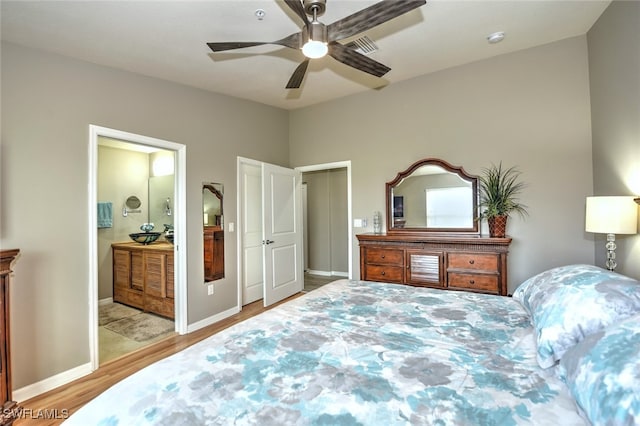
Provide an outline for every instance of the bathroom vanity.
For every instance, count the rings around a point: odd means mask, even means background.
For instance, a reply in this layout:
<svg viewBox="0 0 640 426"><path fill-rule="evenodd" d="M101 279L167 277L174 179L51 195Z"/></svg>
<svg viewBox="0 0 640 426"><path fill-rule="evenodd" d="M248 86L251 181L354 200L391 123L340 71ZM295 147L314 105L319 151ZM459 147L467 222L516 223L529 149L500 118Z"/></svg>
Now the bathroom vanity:
<svg viewBox="0 0 640 426"><path fill-rule="evenodd" d="M174 319L174 245L164 242L158 242L146 245L142 245L134 242L112 243L113 265L113 301L136 307L142 310Z"/></svg>

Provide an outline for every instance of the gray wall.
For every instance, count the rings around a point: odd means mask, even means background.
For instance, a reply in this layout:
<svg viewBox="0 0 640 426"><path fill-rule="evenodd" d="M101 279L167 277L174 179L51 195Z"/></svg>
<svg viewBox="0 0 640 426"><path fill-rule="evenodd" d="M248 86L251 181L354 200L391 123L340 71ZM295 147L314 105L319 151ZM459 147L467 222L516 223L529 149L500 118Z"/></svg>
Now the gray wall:
<svg viewBox="0 0 640 426"><path fill-rule="evenodd" d="M590 86L592 111L594 195L640 195L640 3L633 1L614 1L605 11L588 33ZM616 236L618 267L616 271L640 279L640 235L621 236ZM597 265L604 265L606 254L604 247L606 242L604 235L597 235L595 248Z"/></svg>
<svg viewBox="0 0 640 426"><path fill-rule="evenodd" d="M215 282L215 295L207 296L203 275L202 244L201 181L221 182L225 185L225 212L228 218L236 218L236 156L242 156L286 166L288 161L288 112L279 109L109 68L3 43L2 48L2 142L0 230L3 248L20 248L22 253L15 266L15 284L12 289L12 349L14 390L29 385L89 362L88 278L88 155L89 125L93 124L180 143L187 146L187 246L188 324L193 323L235 306L237 297L236 234L229 234L225 241L225 279Z"/></svg>
<svg viewBox="0 0 640 426"><path fill-rule="evenodd" d="M385 183L419 159L427 157L441 158L456 166L463 166L468 173L479 174L483 167L502 161L505 166L518 165L528 185L521 200L530 207L530 216L525 222L517 216L510 218L508 231L514 239L509 258L509 289L513 289L526 278L549 267L576 262L593 263L593 241L584 231L584 198L592 192L592 168L588 68L586 37L582 36L454 68L392 85L378 91L371 91L318 105L292 111L290 121L290 161L292 166L351 160L353 193L352 206L354 218L369 217L368 229L354 229L354 233L371 232L372 211L385 211ZM359 258L357 241L354 237L352 264L355 278L359 276Z"/></svg>

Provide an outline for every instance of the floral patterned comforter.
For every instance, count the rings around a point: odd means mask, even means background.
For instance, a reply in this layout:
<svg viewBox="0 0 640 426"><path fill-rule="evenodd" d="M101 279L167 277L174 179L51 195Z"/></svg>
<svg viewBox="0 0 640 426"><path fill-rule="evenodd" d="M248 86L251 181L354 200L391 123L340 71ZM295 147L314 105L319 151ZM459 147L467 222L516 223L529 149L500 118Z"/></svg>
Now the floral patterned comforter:
<svg viewBox="0 0 640 426"><path fill-rule="evenodd" d="M148 367L113 386L68 419L66 425L405 425L580 425L589 424L578 413L566 387L548 370L542 370L537 366L533 333L527 314L515 300L505 297L368 282L340 280L227 329L193 346Z"/></svg>

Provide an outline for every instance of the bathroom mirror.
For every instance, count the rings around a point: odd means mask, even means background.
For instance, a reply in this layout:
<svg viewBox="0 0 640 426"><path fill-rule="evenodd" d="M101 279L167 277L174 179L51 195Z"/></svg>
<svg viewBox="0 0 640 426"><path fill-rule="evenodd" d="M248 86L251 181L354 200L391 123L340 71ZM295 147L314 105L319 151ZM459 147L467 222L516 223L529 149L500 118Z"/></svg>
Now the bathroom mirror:
<svg viewBox="0 0 640 426"><path fill-rule="evenodd" d="M203 228L204 250L204 279L205 283L220 279L224 277L224 230L223 207L223 185L218 183L214 183L204 182L202 186Z"/></svg>
<svg viewBox="0 0 640 426"><path fill-rule="evenodd" d="M149 222L154 223L156 231L163 231L163 229L168 227L172 228L174 224L174 174L169 175L157 176L150 177L148 181L149 201Z"/></svg>
<svg viewBox="0 0 640 426"><path fill-rule="evenodd" d="M478 201L477 178L466 173L462 167L455 167L443 160L428 157L413 164L408 169L399 173L394 180L386 184L387 216L387 233L404 234L429 232L452 233L479 233L478 218Z"/></svg>

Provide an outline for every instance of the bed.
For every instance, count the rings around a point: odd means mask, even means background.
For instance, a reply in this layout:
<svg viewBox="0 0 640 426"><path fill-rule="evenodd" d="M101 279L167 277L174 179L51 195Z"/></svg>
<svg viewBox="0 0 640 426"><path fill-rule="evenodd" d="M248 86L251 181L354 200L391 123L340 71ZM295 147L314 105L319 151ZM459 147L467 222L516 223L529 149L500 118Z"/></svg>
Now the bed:
<svg viewBox="0 0 640 426"><path fill-rule="evenodd" d="M565 347L542 351L541 334L533 314L551 295L567 297L543 285L573 276L580 286L585 273L611 281L611 273L581 264L570 269L534 277L517 290L515 298L360 281L338 280L227 329L146 368L115 385L73 414L64 425L236 425L390 425L413 424L440 425L584 425L601 423L576 396L581 387L592 388L579 379L584 364L579 361L600 343L596 340L574 352L587 339L612 327L602 320L600 329ZM610 322L617 324L639 323L640 297L638 282L619 275L625 287L621 293L625 305ZM635 424L640 418L636 384L630 382L631 399L605 411L605 418ZM539 362L551 353L552 363L543 369ZM635 327L623 337L640 336L640 327ZM635 372L640 380L640 363L635 358ZM578 382L578 392L571 386ZM640 352L639 338L636 353Z"/></svg>

